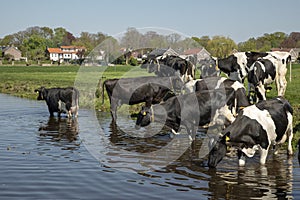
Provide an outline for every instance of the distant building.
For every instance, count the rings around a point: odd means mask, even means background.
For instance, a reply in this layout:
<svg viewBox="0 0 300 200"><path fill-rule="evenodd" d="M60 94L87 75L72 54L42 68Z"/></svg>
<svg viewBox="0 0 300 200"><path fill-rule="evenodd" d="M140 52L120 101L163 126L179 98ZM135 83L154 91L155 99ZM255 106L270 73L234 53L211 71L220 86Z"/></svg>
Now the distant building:
<svg viewBox="0 0 300 200"><path fill-rule="evenodd" d="M12 60L19 61L22 57L22 53L17 47L11 46L6 46L8 47L3 47L2 50L2 56L4 57L6 55L10 55L12 58Z"/></svg>
<svg viewBox="0 0 300 200"><path fill-rule="evenodd" d="M182 56L189 57L195 57L198 62L202 60L204 60L210 58L211 54L203 47L201 48L197 48L189 49L187 50L182 53Z"/></svg>
<svg viewBox="0 0 300 200"><path fill-rule="evenodd" d="M171 48L165 49L161 48L159 49L155 49L151 51L148 55L149 58L155 58L159 56L164 56L168 55L168 56L172 55L175 56L179 56L179 55L176 51Z"/></svg>
<svg viewBox="0 0 300 200"><path fill-rule="evenodd" d="M54 62L64 62L62 61L68 62L72 60L76 60L84 58L83 57L83 55L86 50L86 48L81 46L82 47L76 46L62 46L59 48L47 48L46 50L46 54L47 54L49 59Z"/></svg>
<svg viewBox="0 0 300 200"><path fill-rule="evenodd" d="M299 53L300 49L298 48L272 48L271 51L276 51L289 52L291 55L291 62L296 62L299 57Z"/></svg>

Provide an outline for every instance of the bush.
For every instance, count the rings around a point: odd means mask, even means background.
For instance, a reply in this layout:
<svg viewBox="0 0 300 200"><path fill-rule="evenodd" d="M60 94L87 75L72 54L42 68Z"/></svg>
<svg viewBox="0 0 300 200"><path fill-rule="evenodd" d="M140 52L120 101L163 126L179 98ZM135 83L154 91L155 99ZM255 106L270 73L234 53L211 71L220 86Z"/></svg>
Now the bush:
<svg viewBox="0 0 300 200"><path fill-rule="evenodd" d="M137 58L136 60L134 57L130 57L128 64L132 66L137 66L138 64Z"/></svg>

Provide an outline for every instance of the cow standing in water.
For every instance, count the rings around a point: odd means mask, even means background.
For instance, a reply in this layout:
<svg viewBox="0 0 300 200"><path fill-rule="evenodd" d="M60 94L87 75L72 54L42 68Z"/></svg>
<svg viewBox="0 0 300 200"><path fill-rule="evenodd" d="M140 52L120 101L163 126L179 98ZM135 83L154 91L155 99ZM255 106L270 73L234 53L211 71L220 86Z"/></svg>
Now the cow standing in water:
<svg viewBox="0 0 300 200"><path fill-rule="evenodd" d="M174 76L170 77L141 77L133 78L113 79L109 79L104 81L102 89L103 89L102 94L104 94L104 88L106 89L110 102L110 110L113 122L117 120L117 107L123 104L133 105L144 102L146 107L150 107L152 104L156 104L171 97L175 95L175 90L179 90L183 87L183 83L179 76ZM104 102L104 95L102 99Z"/></svg>
<svg viewBox="0 0 300 200"><path fill-rule="evenodd" d="M291 155L293 154L292 146L293 130L292 124L293 118L292 119L293 110L288 101L282 97L277 97L270 100L261 101L254 105L244 108L239 114L235 121L224 130L222 136L212 148L209 154L208 166L214 169L226 154L228 145L237 148L238 152L239 163L240 167L245 165L245 156L249 157L253 157L256 151L259 150L261 155L260 158L260 162L263 166L265 164L269 148L273 145L281 144L288 140L288 154Z"/></svg>
<svg viewBox="0 0 300 200"><path fill-rule="evenodd" d="M195 93L191 93L172 97L165 101L159 104L153 105L149 108L143 107L139 113L136 122L136 129L147 126L152 122L157 122L162 123L176 134L179 130L181 125L185 126L190 136L194 139L198 126L206 125L213 126L225 126L233 122L235 118L235 114L239 112L240 108L250 105L244 91L238 90L231 88L219 88L221 89L199 91Z"/></svg>
<svg viewBox="0 0 300 200"><path fill-rule="evenodd" d="M79 103L79 92L76 88L72 87L62 88L52 88L48 89L44 87L35 90L38 94L37 100L45 100L47 104L49 113L51 117L53 117L55 112L58 113L59 118L61 114L62 113L67 113L68 117L70 118L73 116L77 117L78 115Z"/></svg>

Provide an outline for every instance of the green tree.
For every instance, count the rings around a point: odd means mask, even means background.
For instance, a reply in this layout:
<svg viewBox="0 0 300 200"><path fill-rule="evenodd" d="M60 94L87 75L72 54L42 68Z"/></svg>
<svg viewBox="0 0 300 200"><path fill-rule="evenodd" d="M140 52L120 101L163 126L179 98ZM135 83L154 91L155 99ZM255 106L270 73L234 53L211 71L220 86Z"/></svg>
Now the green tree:
<svg viewBox="0 0 300 200"><path fill-rule="evenodd" d="M41 60L45 59L45 52L46 48L50 42L50 41L46 39L39 35L33 35L28 38L24 39L23 44L23 50L27 57L31 60Z"/></svg>
<svg viewBox="0 0 300 200"><path fill-rule="evenodd" d="M62 45L63 45L63 40L67 33L67 30L65 28L59 27L60 28L55 28L54 31L53 41L53 45L56 47L58 47Z"/></svg>
<svg viewBox="0 0 300 200"><path fill-rule="evenodd" d="M209 36L202 36L201 38L193 37L191 38L193 39L201 45L202 47L207 48L207 46L210 40L211 40Z"/></svg>
<svg viewBox="0 0 300 200"><path fill-rule="evenodd" d="M221 36L215 36L208 42L207 47L207 49L212 55L217 57L222 58L226 57L230 55L234 49L237 49L237 46L233 40L227 37Z"/></svg>
<svg viewBox="0 0 300 200"><path fill-rule="evenodd" d="M250 39L244 42L239 43L238 46L238 51L246 52L247 51L257 51L256 39L254 38L250 38Z"/></svg>

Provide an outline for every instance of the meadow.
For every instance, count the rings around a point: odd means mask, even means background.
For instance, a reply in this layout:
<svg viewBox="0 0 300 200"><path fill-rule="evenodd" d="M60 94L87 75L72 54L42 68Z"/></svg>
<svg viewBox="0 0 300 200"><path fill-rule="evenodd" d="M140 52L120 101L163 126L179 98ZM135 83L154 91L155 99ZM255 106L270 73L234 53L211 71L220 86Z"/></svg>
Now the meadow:
<svg viewBox="0 0 300 200"><path fill-rule="evenodd" d="M36 99L36 94L34 90L42 86L49 87L62 87L73 86L78 72L80 70L80 66L0 66L0 92L24 98ZM288 70L287 77L288 82L287 84L287 88L285 96L289 101L293 107L294 111L294 129L295 137L294 141L297 141L300 136L300 82L300 64L292 64L292 81L290 82L288 77L289 73ZM83 67L99 79L101 83L106 79L117 78L131 76L146 76L153 75L146 72L146 70L142 69L138 66L134 67L130 66L112 66L108 67L103 67L102 73L99 73L99 68L91 67ZM102 105L102 97L101 84L99 85L99 90L96 91L94 109L105 111L109 111L109 102L106 93L104 93L105 100L105 104ZM273 89L267 94L267 98L275 97L277 93L275 84L272 84ZM90 105L84 101L80 101L80 108L91 108ZM199 72L198 70L195 77L199 77ZM294 142L294 146L296 146L296 142ZM132 109L136 111L136 108Z"/></svg>

